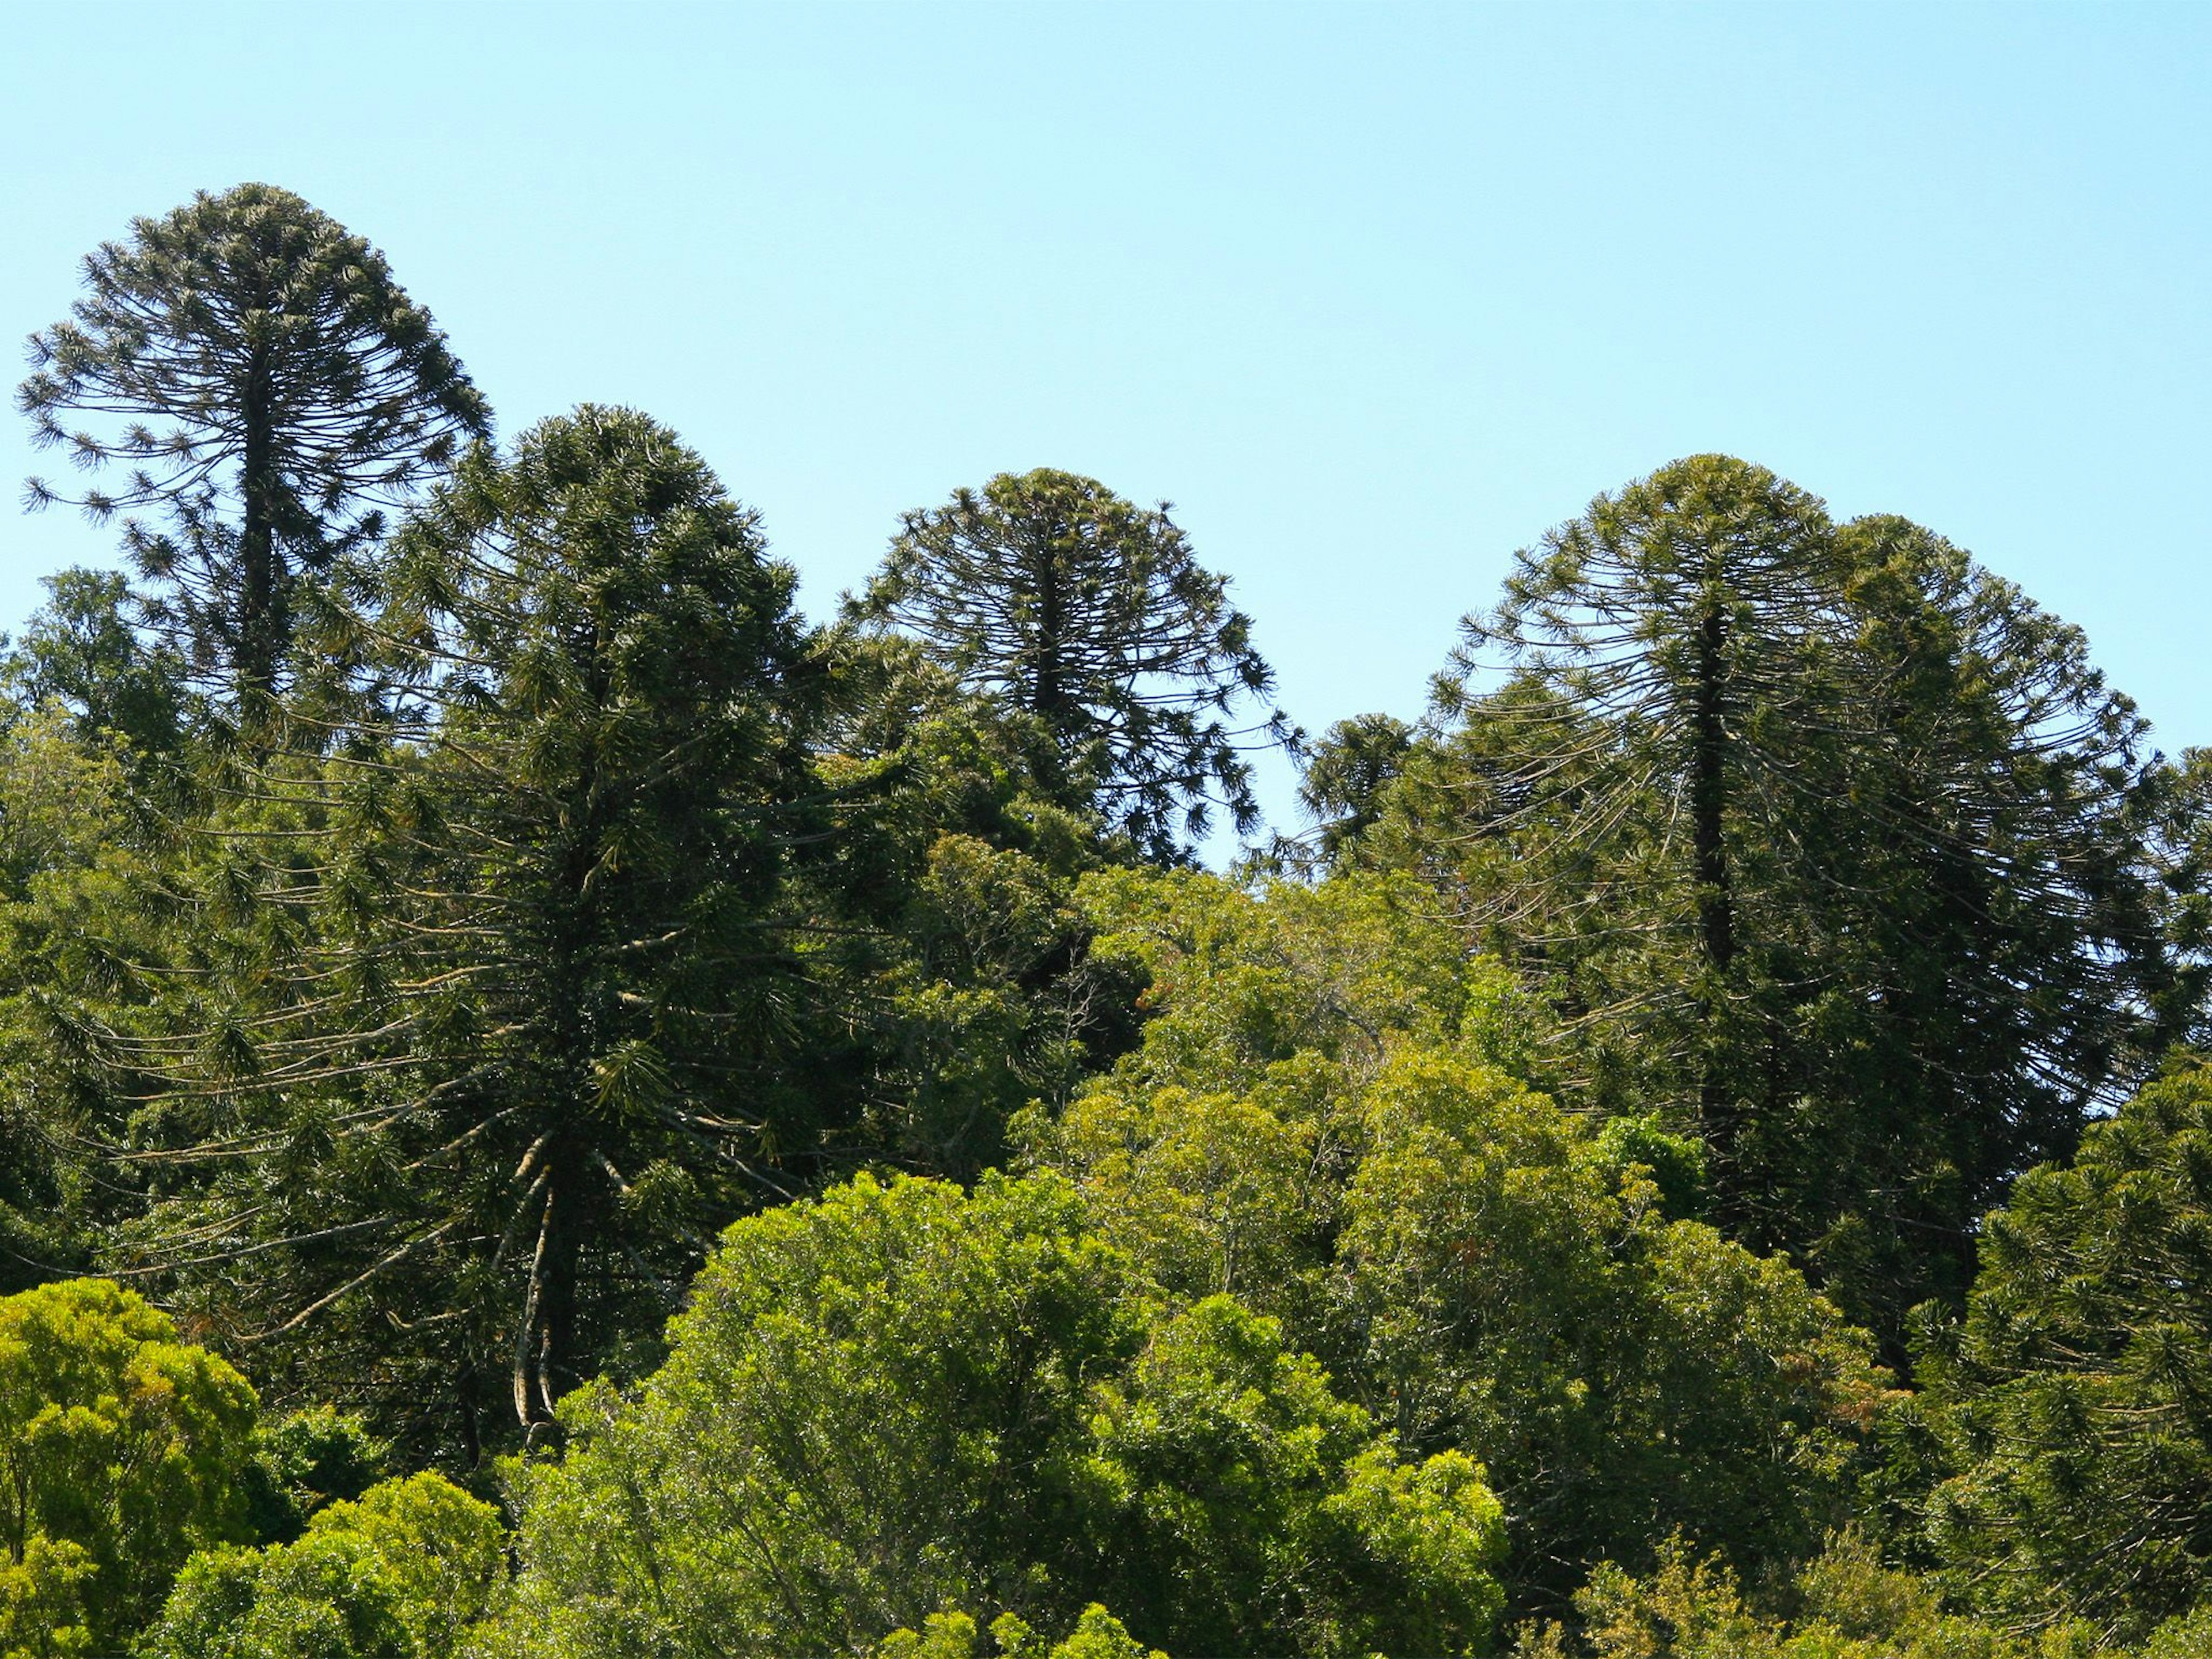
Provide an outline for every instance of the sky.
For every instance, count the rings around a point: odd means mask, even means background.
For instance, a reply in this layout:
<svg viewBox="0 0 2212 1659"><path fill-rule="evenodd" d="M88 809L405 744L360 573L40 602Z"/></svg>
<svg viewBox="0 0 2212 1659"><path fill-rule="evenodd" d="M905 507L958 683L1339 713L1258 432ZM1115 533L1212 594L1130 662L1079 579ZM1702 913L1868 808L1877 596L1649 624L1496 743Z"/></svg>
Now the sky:
<svg viewBox="0 0 2212 1659"><path fill-rule="evenodd" d="M1143 501L1170 500L1202 562L1231 576L1291 715L1311 731L1368 709L1416 717L1465 612L1492 603L1514 552L1608 490L1683 454L1723 450L1765 464L1848 515L1894 511L1938 530L2087 632L2098 663L2142 705L2167 750L2212 742L2207 492L2212 475L2212 8L2200 4L990 5L123 4L0 0L0 334L18 340L66 313L85 252L204 190L258 179L289 187L374 243L447 332L510 434L582 401L634 404L672 426L755 507L817 617L873 568L902 513L1006 471L1065 467ZM112 536L61 510L23 517L0 498L0 627L19 627L53 568L113 561ZM0 473L54 470L0 416ZM1271 818L1294 828L1290 768L1271 762L1262 779Z"/></svg>

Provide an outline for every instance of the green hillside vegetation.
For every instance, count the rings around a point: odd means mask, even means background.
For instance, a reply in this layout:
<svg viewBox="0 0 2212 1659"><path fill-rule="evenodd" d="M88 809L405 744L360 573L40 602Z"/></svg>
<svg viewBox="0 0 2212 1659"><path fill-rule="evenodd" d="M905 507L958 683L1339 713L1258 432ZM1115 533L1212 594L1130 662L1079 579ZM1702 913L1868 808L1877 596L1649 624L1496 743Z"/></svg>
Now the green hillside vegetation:
<svg viewBox="0 0 2212 1659"><path fill-rule="evenodd" d="M744 1654L927 1659L1518 1655L1534 1659L2177 1659L2212 1649L2212 757L2166 757L2075 630L1933 532L1889 516L1838 523L1810 493L1733 457L1677 459L1568 516L1470 616L1428 707L1297 731L1246 617L1170 512L1049 468L975 480L890 523L880 574L827 621L809 621L757 514L648 414L588 403L501 441L459 356L373 247L288 192L258 184L200 198L95 253L73 317L36 336L19 404L74 476L27 492L110 526L4 652L0 730L0 1659L672 1659ZM1273 744L1301 766L1304 822L1262 833L1251 766Z"/></svg>

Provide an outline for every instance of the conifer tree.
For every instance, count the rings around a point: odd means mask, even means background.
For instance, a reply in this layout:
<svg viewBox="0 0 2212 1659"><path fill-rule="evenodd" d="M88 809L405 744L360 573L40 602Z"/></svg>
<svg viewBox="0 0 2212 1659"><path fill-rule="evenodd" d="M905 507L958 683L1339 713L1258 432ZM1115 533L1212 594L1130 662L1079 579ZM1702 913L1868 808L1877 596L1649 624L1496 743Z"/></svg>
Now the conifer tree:
<svg viewBox="0 0 2212 1659"><path fill-rule="evenodd" d="M1251 644L1251 620L1227 602L1227 579L1200 568L1166 505L1142 510L1088 477L1042 469L994 477L980 492L962 489L945 507L909 512L880 572L848 611L854 618L910 633L966 686L999 700L1032 723L1035 770L1069 805L1094 807L1152 859L1171 863L1186 855L1182 837L1202 837L1218 804L1241 835L1257 823L1246 747L1297 739L1284 714L1270 708L1240 726L1232 712L1248 699L1263 703L1273 690L1273 672Z"/></svg>
<svg viewBox="0 0 2212 1659"><path fill-rule="evenodd" d="M474 1448L497 1428L477 1415L503 1395L526 1430L623 1340L650 1338L716 1226L793 1187L779 1161L806 1152L772 1060L794 967L775 903L807 793L805 641L788 606L794 579L698 457L642 415L590 406L532 429L506 459L479 445L379 560L377 651L388 681L362 725L294 746L232 753L185 868L163 878L181 919L165 961L134 969L167 989L159 1004L93 1040L122 1091L154 1104L127 1127L153 1187L150 1213L124 1245L139 1270L173 1272L181 1297L293 1389L337 1391L409 1440Z"/></svg>
<svg viewBox="0 0 2212 1659"><path fill-rule="evenodd" d="M240 695L265 695L277 685L288 663L295 619L337 556L383 533L386 511L454 457L460 441L489 432L489 411L428 313L400 289L381 253L294 193L252 182L133 223L128 241L106 244L84 260L85 292L67 319L31 337L31 372L17 394L38 447L66 449L73 464L99 478L76 495L35 477L26 485L30 506L71 501L96 522L125 513L124 546L149 583L148 617L187 645L196 668Z"/></svg>
<svg viewBox="0 0 2212 1659"><path fill-rule="evenodd" d="M1892 518L1834 526L1817 500L1746 462L1711 455L1684 460L1594 504L1522 557L1496 611L1474 620L1438 706L1451 730L1401 791L1401 829L1458 893L1472 925L1547 990L1579 1037L1574 1070L1613 1103L1672 1103L1708 1139L1722 1217L1749 1241L1802 1253L1852 1310L1899 1343L1903 1310L1924 1295L1963 1296L1975 1219L2029 1164L2065 1152L2089 1114L2137 1076L2175 1025L2142 810L2143 722L2088 662L2082 637L1927 531ZM1508 673L1481 686L1486 653Z"/></svg>

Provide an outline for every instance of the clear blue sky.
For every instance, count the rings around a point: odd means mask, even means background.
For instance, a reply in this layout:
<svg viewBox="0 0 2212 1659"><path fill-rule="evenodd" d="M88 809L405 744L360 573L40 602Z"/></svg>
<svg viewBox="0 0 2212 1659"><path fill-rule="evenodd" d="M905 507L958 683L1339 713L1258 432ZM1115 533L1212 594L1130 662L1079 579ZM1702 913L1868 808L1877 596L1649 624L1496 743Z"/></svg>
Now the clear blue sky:
<svg viewBox="0 0 2212 1659"><path fill-rule="evenodd" d="M1291 713L1311 729L1370 708L1414 715L1463 611L1492 599L1511 551L1606 489L1683 453L1718 448L1762 461L1850 514L1896 510L1942 531L2088 631L2101 664L2143 704L2167 748L2212 742L2207 496L2212 464L2212 7L2201 5L863 6L36 4L0 7L0 332L18 338L64 313L82 252L200 189L257 178L289 185L374 241L443 325L511 432L582 399L634 403L678 428L763 515L817 615L872 567L899 512L1004 470L1065 466L1141 499L1172 498L1206 562L1233 574ZM62 513L0 519L0 626L27 614L46 570L108 558L109 537ZM8 419L0 470L33 470L21 420Z"/></svg>

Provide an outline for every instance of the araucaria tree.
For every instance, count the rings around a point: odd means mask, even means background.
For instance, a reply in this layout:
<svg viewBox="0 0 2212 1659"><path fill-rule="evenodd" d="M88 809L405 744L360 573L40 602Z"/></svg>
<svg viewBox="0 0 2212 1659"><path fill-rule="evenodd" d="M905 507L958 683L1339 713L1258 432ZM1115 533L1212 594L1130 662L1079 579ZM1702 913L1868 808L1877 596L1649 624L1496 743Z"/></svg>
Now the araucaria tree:
<svg viewBox="0 0 2212 1659"><path fill-rule="evenodd" d="M105 244L84 261L85 291L68 319L31 337L31 372L17 394L40 447L62 448L98 482L73 495L35 477L26 487L30 505L73 501L97 521L124 512L125 549L155 592L147 597L149 619L178 633L198 670L239 694L267 694L283 678L303 592L344 550L383 534L386 511L453 459L464 439L489 432L489 410L428 313L398 286L381 253L294 194L264 184L246 184L134 224L128 242Z"/></svg>
<svg viewBox="0 0 2212 1659"><path fill-rule="evenodd" d="M1498 610L1474 620L1439 710L1451 727L1400 793L1420 857L1460 895L1477 930L1545 988L1577 1036L1577 1067L1601 1097L1673 1101L1707 1138L1723 1218L1747 1239L1803 1253L1853 1309L1896 1340L1904 1308L1929 1293L1963 1296L1975 1219L2030 1163L2068 1150L2084 1120L2156 1049L2167 981L2142 806L2142 721L2087 662L2081 637L1931 533L1895 518L1834 525L1816 499L1747 463L1711 455L1683 460L1606 497L1522 556ZM1506 672L1486 686L1475 678L1487 658Z"/></svg>
<svg viewBox="0 0 2212 1659"><path fill-rule="evenodd" d="M107 1051L162 1103L160 1133L184 1136L143 1234L149 1265L182 1267L184 1298L243 1339L295 1329L300 1382L328 1387L331 1363L353 1367L345 1391L405 1431L444 1436L501 1394L528 1426L628 1337L651 1335L717 1226L783 1188L773 1164L799 1133L780 1115L771 1054L793 964L776 909L783 869L807 800L805 649L787 568L768 558L754 519L668 431L634 411L587 407L533 428L505 459L479 446L380 559L378 635L390 680L377 717L306 760L283 752L236 760L192 902L222 936L169 968L185 1000L154 1031L110 1039Z"/></svg>
<svg viewBox="0 0 2212 1659"><path fill-rule="evenodd" d="M994 477L980 492L962 489L945 507L909 512L880 572L848 611L853 618L908 632L969 689L986 694L1031 725L1036 771L1067 804L1094 807L1152 858L1173 863L1185 854L1183 838L1204 836L1218 804L1240 834L1257 823L1247 750L1295 738L1283 714L1267 705L1273 674L1251 643L1251 620L1226 600L1227 579L1201 568L1165 504L1141 509L1088 477L1042 469ZM1252 717L1240 723L1237 710L1249 702Z"/></svg>

